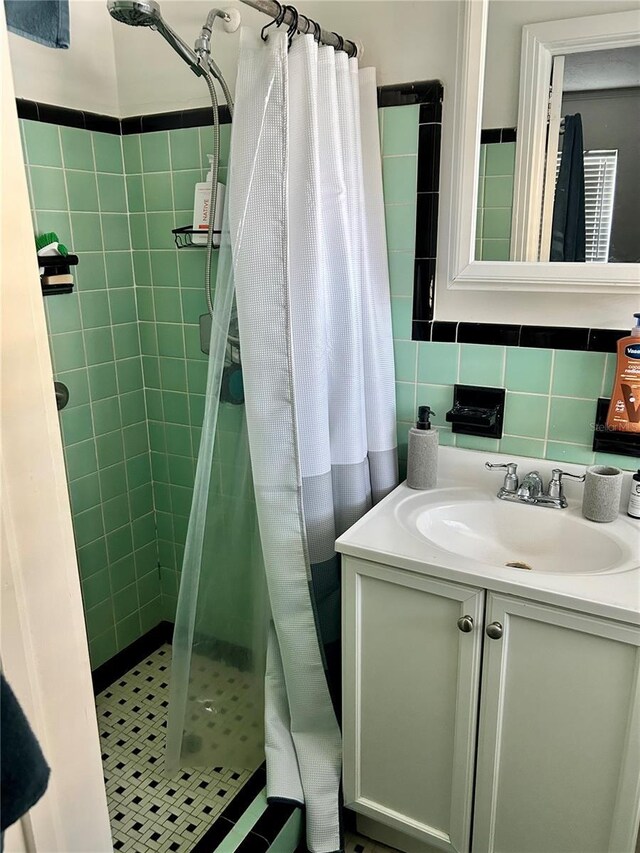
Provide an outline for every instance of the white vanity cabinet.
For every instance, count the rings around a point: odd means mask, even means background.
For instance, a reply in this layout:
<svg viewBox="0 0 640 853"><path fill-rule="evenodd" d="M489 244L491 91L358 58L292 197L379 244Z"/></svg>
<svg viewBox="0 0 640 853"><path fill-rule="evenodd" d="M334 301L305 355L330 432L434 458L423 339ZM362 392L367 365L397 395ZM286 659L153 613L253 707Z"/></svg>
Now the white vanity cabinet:
<svg viewBox="0 0 640 853"><path fill-rule="evenodd" d="M437 850L479 853L633 853L636 838L640 793L640 628L398 569L350 556L343 556L344 708L344 788L346 805L362 816L362 829L384 841L412 853Z"/></svg>

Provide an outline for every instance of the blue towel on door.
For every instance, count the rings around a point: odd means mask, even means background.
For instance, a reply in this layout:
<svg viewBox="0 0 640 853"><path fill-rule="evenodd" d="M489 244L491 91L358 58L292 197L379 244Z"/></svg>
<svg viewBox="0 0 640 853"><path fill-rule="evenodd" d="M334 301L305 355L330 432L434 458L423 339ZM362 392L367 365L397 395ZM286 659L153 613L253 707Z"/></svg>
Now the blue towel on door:
<svg viewBox="0 0 640 853"><path fill-rule="evenodd" d="M0 830L4 830L16 821L36 803L46 790L50 772L39 745L17 700L3 675L0 675L0 748L2 759L0 767Z"/></svg>
<svg viewBox="0 0 640 853"><path fill-rule="evenodd" d="M52 48L69 48L70 42L69 7L68 0L4 0L7 24L8 30L18 35Z"/></svg>

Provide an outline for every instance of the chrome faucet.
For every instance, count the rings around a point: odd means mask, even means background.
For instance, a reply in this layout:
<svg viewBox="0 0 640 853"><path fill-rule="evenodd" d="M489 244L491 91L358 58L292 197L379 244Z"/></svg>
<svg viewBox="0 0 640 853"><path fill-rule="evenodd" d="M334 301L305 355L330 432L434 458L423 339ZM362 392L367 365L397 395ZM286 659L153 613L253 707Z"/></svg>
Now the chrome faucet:
<svg viewBox="0 0 640 853"><path fill-rule="evenodd" d="M573 475L558 468L552 469L552 477L545 492L542 479L538 471L532 471L527 474L520 483L517 474L517 462L495 464L486 462L484 466L488 469L507 469L503 484L496 496L502 500L546 507L563 509L568 506L563 487L563 477L568 477L584 482L585 475Z"/></svg>

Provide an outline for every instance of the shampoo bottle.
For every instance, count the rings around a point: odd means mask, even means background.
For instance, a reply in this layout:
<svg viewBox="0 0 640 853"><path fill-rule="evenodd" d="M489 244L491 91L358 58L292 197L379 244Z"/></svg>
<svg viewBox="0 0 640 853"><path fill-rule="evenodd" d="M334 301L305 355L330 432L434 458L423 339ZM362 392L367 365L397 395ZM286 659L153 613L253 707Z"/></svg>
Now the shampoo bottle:
<svg viewBox="0 0 640 853"><path fill-rule="evenodd" d="M415 427L409 430L408 443L407 476L407 485L411 488L420 490L434 488L437 483L438 440L438 430L431 428L430 417L434 413L429 406L419 406L418 411L418 418Z"/></svg>
<svg viewBox="0 0 640 853"><path fill-rule="evenodd" d="M617 344L617 360L612 394L606 421L607 428L613 430L640 434L640 312L633 315L637 322L629 336L620 339Z"/></svg>
<svg viewBox="0 0 640 853"><path fill-rule="evenodd" d="M628 506L627 513L631 518L640 519L640 468L633 476L631 483L631 488Z"/></svg>
<svg viewBox="0 0 640 853"><path fill-rule="evenodd" d="M192 234L192 240L195 245L206 245L211 201L211 186L213 167L213 156L207 154L210 166L205 181L195 184L193 223L193 228L202 231L202 234ZM213 239L213 245L217 248L220 244L220 234L224 202L225 186L218 181L215 216L213 226L214 230Z"/></svg>

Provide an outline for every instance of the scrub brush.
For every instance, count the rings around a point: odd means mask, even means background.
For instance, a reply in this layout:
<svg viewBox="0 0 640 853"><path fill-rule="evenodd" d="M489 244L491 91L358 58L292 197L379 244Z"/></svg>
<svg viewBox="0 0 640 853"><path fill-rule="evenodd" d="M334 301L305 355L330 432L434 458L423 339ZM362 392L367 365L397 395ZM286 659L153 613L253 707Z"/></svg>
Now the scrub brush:
<svg viewBox="0 0 640 853"><path fill-rule="evenodd" d="M63 244L59 242L59 238L55 232L48 232L36 237L36 248L38 253L51 255L55 254L63 256L68 255L68 249Z"/></svg>

